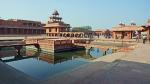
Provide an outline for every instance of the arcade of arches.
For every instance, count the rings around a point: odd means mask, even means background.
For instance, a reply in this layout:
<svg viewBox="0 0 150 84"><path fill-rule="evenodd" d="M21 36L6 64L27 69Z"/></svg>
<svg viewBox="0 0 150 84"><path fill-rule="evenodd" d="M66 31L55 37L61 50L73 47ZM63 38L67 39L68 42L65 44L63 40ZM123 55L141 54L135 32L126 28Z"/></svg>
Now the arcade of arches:
<svg viewBox="0 0 150 84"><path fill-rule="evenodd" d="M58 33L47 33L47 36L54 37L70 37L83 38L88 38L93 37L94 33L95 32L86 32L88 33L82 32L60 32Z"/></svg>

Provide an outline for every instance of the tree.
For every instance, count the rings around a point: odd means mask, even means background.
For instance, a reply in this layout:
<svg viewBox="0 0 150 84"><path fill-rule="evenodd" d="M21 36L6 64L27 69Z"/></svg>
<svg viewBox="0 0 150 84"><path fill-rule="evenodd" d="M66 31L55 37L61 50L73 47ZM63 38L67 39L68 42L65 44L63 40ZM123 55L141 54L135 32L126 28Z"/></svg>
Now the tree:
<svg viewBox="0 0 150 84"><path fill-rule="evenodd" d="M87 32L92 31L92 27L90 26L84 26L80 27L74 27L72 28L72 32Z"/></svg>

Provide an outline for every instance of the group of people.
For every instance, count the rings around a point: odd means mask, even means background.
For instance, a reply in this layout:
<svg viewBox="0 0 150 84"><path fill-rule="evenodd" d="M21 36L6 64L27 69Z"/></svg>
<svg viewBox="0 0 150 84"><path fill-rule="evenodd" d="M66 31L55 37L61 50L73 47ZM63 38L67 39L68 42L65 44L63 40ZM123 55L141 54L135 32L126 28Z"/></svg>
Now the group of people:
<svg viewBox="0 0 150 84"><path fill-rule="evenodd" d="M138 43L140 38L141 38L143 42L144 45L147 39L147 34L141 34L137 33L136 36L136 40Z"/></svg>

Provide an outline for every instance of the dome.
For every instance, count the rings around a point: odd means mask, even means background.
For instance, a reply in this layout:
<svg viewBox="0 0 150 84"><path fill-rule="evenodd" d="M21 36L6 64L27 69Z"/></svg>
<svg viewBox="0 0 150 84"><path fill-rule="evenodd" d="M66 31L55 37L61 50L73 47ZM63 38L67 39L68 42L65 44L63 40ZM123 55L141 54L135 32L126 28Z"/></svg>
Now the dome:
<svg viewBox="0 0 150 84"><path fill-rule="evenodd" d="M124 25L121 21L119 24L119 26L123 27L121 26L125 26L125 23Z"/></svg>
<svg viewBox="0 0 150 84"><path fill-rule="evenodd" d="M52 15L59 15L59 14L57 10L55 10Z"/></svg>
<svg viewBox="0 0 150 84"><path fill-rule="evenodd" d="M131 21L131 25L134 26L137 24L132 20Z"/></svg>

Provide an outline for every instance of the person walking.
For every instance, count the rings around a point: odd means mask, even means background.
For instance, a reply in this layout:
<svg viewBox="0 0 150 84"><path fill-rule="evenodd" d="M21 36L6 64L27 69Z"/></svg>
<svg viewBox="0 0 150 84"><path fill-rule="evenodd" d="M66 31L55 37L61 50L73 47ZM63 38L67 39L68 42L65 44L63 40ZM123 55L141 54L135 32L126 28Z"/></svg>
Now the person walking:
<svg viewBox="0 0 150 84"><path fill-rule="evenodd" d="M139 42L139 34L137 34L136 37L136 42Z"/></svg>
<svg viewBox="0 0 150 84"><path fill-rule="evenodd" d="M146 35L142 35L143 43L144 45L146 41L147 40L147 36Z"/></svg>
<svg viewBox="0 0 150 84"><path fill-rule="evenodd" d="M135 31L136 38L136 42L139 42L139 36L140 36L138 31Z"/></svg>

